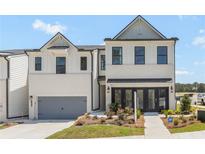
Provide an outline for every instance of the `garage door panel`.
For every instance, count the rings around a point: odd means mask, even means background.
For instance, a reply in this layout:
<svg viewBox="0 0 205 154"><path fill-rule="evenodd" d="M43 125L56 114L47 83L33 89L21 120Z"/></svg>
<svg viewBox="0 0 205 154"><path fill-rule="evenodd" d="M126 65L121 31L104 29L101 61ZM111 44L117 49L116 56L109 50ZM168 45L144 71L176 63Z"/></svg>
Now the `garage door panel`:
<svg viewBox="0 0 205 154"><path fill-rule="evenodd" d="M81 115L85 113L87 110L87 101L86 97L39 97L38 100L38 105L39 119L71 119L76 118Z"/></svg>

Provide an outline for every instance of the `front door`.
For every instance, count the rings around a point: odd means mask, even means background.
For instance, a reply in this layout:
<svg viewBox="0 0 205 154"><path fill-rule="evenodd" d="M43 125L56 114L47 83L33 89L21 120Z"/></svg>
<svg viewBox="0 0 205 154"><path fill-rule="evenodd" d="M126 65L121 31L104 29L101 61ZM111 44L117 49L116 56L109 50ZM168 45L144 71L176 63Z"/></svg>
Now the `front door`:
<svg viewBox="0 0 205 154"><path fill-rule="evenodd" d="M136 91L138 101L137 102L137 108L138 108L145 112L158 112L161 110L168 109L169 107L169 103L168 105L169 100L168 93L168 88L112 88L112 101L113 103L116 102L120 104L122 108L129 107L134 107L134 92Z"/></svg>
<svg viewBox="0 0 205 154"><path fill-rule="evenodd" d="M143 109L147 112L156 112L160 110L158 110L159 108L159 102L157 100L157 89L146 89L145 92L145 99L146 97L145 104L145 109Z"/></svg>

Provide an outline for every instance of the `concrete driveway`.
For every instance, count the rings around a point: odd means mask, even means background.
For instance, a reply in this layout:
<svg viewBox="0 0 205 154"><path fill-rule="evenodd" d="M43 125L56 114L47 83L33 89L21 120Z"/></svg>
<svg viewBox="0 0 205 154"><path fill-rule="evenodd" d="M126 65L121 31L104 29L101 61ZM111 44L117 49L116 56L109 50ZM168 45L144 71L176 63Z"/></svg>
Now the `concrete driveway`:
<svg viewBox="0 0 205 154"><path fill-rule="evenodd" d="M32 120L28 120L21 124L4 129L0 130L0 139L43 139L54 133L66 128L67 128L72 125L74 121L70 120L63 121L61 120L39 120L30 121Z"/></svg>

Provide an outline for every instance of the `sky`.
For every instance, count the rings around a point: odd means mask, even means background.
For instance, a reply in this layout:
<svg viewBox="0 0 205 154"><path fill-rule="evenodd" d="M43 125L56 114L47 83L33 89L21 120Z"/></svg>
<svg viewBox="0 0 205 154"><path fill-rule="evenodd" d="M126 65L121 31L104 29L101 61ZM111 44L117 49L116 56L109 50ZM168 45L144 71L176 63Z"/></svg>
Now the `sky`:
<svg viewBox="0 0 205 154"><path fill-rule="evenodd" d="M62 33L73 43L77 45L82 45L103 44L104 38L112 38L137 16L101 16L96 16L0 16L0 50L11 49L26 49L39 48L58 32ZM157 16L147 16L142 16L153 25L157 29L168 38L173 37L178 37L179 40L176 45L176 82L184 83L203 82L205 83L205 16Z"/></svg>

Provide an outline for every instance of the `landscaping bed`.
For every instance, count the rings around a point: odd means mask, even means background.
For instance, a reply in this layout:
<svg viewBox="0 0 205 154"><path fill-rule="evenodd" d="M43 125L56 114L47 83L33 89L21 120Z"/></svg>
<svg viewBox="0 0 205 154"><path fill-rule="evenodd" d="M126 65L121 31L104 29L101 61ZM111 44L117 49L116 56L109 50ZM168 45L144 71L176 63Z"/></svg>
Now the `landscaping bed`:
<svg viewBox="0 0 205 154"><path fill-rule="evenodd" d="M48 139L74 139L93 138L114 137L127 136L140 135L144 135L144 117L139 110L137 113L137 120L135 123L133 109L129 108L121 109L123 108L117 108L116 110L112 110L108 112L105 113L105 115L98 115L98 116L87 113L82 116L79 117L72 126L68 128L54 134L48 137Z"/></svg>

